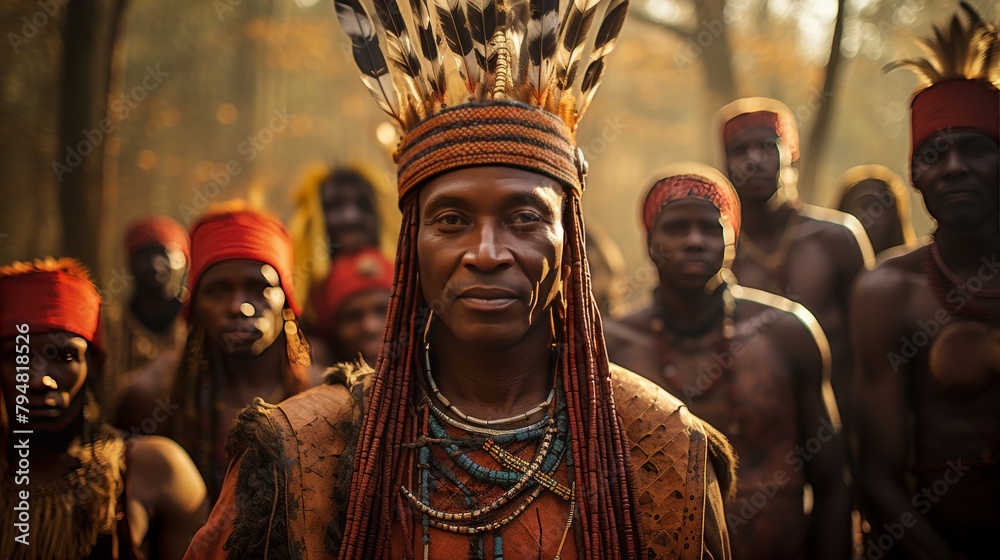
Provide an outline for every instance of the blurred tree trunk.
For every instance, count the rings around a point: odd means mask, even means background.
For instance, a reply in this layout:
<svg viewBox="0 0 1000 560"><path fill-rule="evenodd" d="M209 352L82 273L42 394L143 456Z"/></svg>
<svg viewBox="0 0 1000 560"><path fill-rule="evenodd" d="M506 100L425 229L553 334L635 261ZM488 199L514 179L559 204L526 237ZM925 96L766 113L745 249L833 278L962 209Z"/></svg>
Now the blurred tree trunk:
<svg viewBox="0 0 1000 560"><path fill-rule="evenodd" d="M832 120L834 96L843 57L841 53L841 45L845 22L846 0L838 0L838 7L827 66L826 67L823 85L815 122L809 134L808 141L804 146L802 171L799 182L799 190L813 196L818 190L816 180L824 157Z"/></svg>
<svg viewBox="0 0 1000 560"><path fill-rule="evenodd" d="M99 285L109 264L109 254L101 248L108 247L112 239L114 222L104 206L113 200L115 193L109 191L113 184L103 181L103 144L109 134L108 101L114 48L126 0L71 0L68 4L63 40L63 56L59 86L59 145L53 168L59 181L59 216L62 223L62 255L76 257L89 267Z"/></svg>
<svg viewBox="0 0 1000 560"><path fill-rule="evenodd" d="M675 53L674 61L681 70L688 64L699 62L706 79L706 84L710 92L710 98L706 100L706 108L714 112L719 107L737 98L736 80L732 64L732 52L729 42L729 30L724 18L726 0L693 0L692 5L695 15L695 20L691 26L683 26L672 24L652 16L643 9L634 10L634 17L668 31L682 39L685 44L679 52Z"/></svg>

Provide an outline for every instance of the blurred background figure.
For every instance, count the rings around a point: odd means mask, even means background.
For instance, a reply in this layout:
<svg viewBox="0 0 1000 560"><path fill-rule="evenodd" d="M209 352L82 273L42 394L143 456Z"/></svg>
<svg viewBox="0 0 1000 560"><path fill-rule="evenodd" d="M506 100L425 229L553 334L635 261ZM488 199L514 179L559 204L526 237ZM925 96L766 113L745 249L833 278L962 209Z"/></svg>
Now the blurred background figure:
<svg viewBox="0 0 1000 560"><path fill-rule="evenodd" d="M726 174L738 193L741 202L743 227L733 269L740 284L780 295L803 305L816 317L828 338L832 356L832 381L844 426L850 424L853 362L847 319L851 286L860 271L874 266L874 254L863 227L851 215L806 204L796 196L797 188L790 188L797 173L793 165L800 156L799 134L794 114L786 105L773 99L753 97L736 100L720 109L716 119L724 156Z"/></svg>
<svg viewBox="0 0 1000 560"><path fill-rule="evenodd" d="M317 331L310 338L310 344L313 354L313 362L310 375L313 385L319 384L323 370L335 363L363 359L373 368L381 345L392 286L394 269L393 264L376 248L370 247L356 252L335 257L331 262L330 271L323 286L314 292L311 301L317 320Z"/></svg>
<svg viewBox="0 0 1000 560"><path fill-rule="evenodd" d="M151 216L134 221L127 229L123 240L128 269L134 279L131 295L124 305L107 307L105 316L109 353L108 369L113 397L110 401L115 407L129 386L135 383L145 384L161 392L168 388L187 334L187 328L180 311L187 296L183 283L190 261L190 243L186 230L173 219L165 216ZM114 422L119 428L127 430L144 419L116 415Z"/></svg>
<svg viewBox="0 0 1000 560"><path fill-rule="evenodd" d="M624 258L618 244L596 222L588 223L585 240L591 279L591 284L593 295L602 315L609 318L620 315L624 310L626 304L624 297L626 268Z"/></svg>
<svg viewBox="0 0 1000 560"><path fill-rule="evenodd" d="M890 248L901 246L911 249L916 246L917 241L910 217L910 198L902 178L885 166L874 164L856 166L849 169L839 178L839 185L841 190L840 199L837 206L838 210L852 215L860 221L868 235L876 255Z"/></svg>
<svg viewBox="0 0 1000 560"><path fill-rule="evenodd" d="M0 267L0 443L4 449L0 456L0 502L6 521L0 529L0 556L6 560L61 559L175 560L181 558L195 531L204 523L209 512L205 486L189 456L173 441L160 437L130 437L105 423L101 388L105 356L98 329L101 299L85 268L73 259L48 259ZM22 500L29 504L25 536L16 528L13 513ZM152 415L162 421L173 411L158 408Z"/></svg>
<svg viewBox="0 0 1000 560"><path fill-rule="evenodd" d="M273 404L308 388L309 348L296 319L300 309L290 288L292 275L292 243L286 228L271 216L248 209L239 200L210 208L191 229L191 268L187 283L191 296L184 309L190 329L172 386L165 394L143 386L133 386L122 405L133 415L146 416L162 401L172 410L168 423L157 423L157 431L171 436L189 452L205 480L211 500L216 500L229 462L223 444L240 411L257 397Z"/></svg>
<svg viewBox="0 0 1000 560"><path fill-rule="evenodd" d="M293 239L295 264L294 282L296 295L304 309L303 316L307 331L319 331L317 311L311 303L314 293L323 289L330 274L332 260L338 256L352 254L367 248L376 248L386 254L392 250L399 220L391 220L391 187L383 175L361 163L337 167L315 166L307 170L295 195L295 208L289 227Z"/></svg>
<svg viewBox="0 0 1000 560"><path fill-rule="evenodd" d="M691 411L726 434L739 456L736 498L725 505L733 558L738 560L820 558L847 559L850 546L850 498L842 474L846 461L824 399L824 377L829 367L829 349L821 328L805 308L782 297L734 284L730 271L740 230L740 202L731 184L719 171L699 163L681 163L669 167L656 176L642 207L648 254L658 269L659 283L652 304L618 321L605 323L609 359L650 379L684 401ZM811 512L806 514L804 490L807 484L812 486Z"/></svg>

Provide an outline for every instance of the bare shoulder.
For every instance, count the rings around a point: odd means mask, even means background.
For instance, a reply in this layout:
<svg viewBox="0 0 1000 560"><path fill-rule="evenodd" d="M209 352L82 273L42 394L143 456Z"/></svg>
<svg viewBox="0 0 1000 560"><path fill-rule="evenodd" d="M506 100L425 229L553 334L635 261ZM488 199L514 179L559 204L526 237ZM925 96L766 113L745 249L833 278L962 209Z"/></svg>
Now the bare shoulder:
<svg viewBox="0 0 1000 560"><path fill-rule="evenodd" d="M894 302L911 288L923 281L923 263L929 247L925 245L912 250L900 252L883 259L878 266L860 276L854 288L854 295L855 299L861 298L874 304Z"/></svg>
<svg viewBox="0 0 1000 560"><path fill-rule="evenodd" d="M860 254L866 268L872 268L875 264L875 254L868 236L862 224L852 215L835 210L807 204L803 204L798 210L800 216L803 221L803 235L818 235L830 250L842 255L853 255Z"/></svg>
<svg viewBox="0 0 1000 560"><path fill-rule="evenodd" d="M604 332L606 340L610 342L627 342L633 340L635 336L643 333L648 332L651 318L655 315L655 306L649 305L627 315L617 319L609 319L604 322Z"/></svg>
<svg viewBox="0 0 1000 560"><path fill-rule="evenodd" d="M129 476L140 476L145 479L159 479L171 476L176 471L187 467L191 461L185 450L173 440L162 436L151 435L129 438L127 448L127 461Z"/></svg>

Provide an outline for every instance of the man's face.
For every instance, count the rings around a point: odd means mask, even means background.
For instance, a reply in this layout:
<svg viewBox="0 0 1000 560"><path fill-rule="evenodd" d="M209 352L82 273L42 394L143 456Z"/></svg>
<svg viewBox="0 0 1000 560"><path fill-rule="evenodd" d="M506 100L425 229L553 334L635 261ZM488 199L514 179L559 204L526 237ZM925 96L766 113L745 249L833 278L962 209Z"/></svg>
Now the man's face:
<svg viewBox="0 0 1000 560"><path fill-rule="evenodd" d="M997 221L1000 211L1000 154L997 143L983 134L969 129L941 130L926 139L915 151L912 166L913 185L920 191L929 212L942 226L958 229L974 229Z"/></svg>
<svg viewBox="0 0 1000 560"><path fill-rule="evenodd" d="M206 270L199 280L194 299L194 311L197 321L204 326L208 339L222 351L224 355L245 359L259 356L279 337L284 325L282 315L285 299L277 272L269 265L256 261L240 259L233 259L217 263Z"/></svg>
<svg viewBox="0 0 1000 560"><path fill-rule="evenodd" d="M342 307L335 320L334 335L338 345L337 351L339 359L354 360L360 353L370 365L374 365L381 345L384 326L385 326L390 294L389 290L370 290L349 298Z"/></svg>
<svg viewBox="0 0 1000 560"><path fill-rule="evenodd" d="M869 236L877 253L887 248L898 242L902 242L902 226L898 211L895 197L884 181L869 179L860 182L853 186L845 195L839 206L839 210L851 214L861 222Z"/></svg>
<svg viewBox="0 0 1000 560"><path fill-rule="evenodd" d="M658 268L661 286L684 291L702 290L711 278L722 268L725 254L725 242L718 208L706 200L694 198L683 198L669 203L661 209L648 240L649 255Z"/></svg>
<svg viewBox="0 0 1000 560"><path fill-rule="evenodd" d="M537 321L546 313L560 274L564 241L562 214L564 196L561 185L552 179L527 171L504 167L478 167L454 171L433 179L420 190L417 250L422 293L436 315L435 328L445 328L455 339L470 345L495 349L508 347L522 340L529 330L547 321Z"/></svg>
<svg viewBox="0 0 1000 560"><path fill-rule="evenodd" d="M350 253L366 247L378 245L378 220L373 192L371 188L356 181L347 181L339 182L327 181L322 185L321 192L327 232L333 251Z"/></svg>
<svg viewBox="0 0 1000 560"><path fill-rule="evenodd" d="M771 198L777 190L778 185L777 181L780 164L777 142L778 138L774 130L759 126L745 129L735 134L726 145L727 170L728 176L743 201L751 201L764 202Z"/></svg>
<svg viewBox="0 0 1000 560"><path fill-rule="evenodd" d="M179 293L182 280L187 268L187 263L182 251L172 248L168 249L161 245L154 245L137 250L129 259L129 267L135 278L137 294L148 296L158 296L165 295L169 297L175 296Z"/></svg>
<svg viewBox="0 0 1000 560"><path fill-rule="evenodd" d="M83 388L88 372L87 354L88 344L84 338L64 331L47 333L30 332L28 344L22 344L24 338L9 338L0 343L0 377L8 416L14 429L26 429L48 432L58 432L66 429L83 410ZM26 371L17 369L17 357L26 353L31 357ZM25 414L16 404L26 409L27 423L18 422L18 414Z"/></svg>

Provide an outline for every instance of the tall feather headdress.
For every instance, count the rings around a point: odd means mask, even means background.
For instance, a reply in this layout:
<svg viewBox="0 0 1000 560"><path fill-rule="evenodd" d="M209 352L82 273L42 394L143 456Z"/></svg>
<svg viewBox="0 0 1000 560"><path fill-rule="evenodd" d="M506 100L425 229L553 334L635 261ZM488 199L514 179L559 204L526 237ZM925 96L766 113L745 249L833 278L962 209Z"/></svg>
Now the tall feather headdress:
<svg viewBox="0 0 1000 560"><path fill-rule="evenodd" d="M899 60L885 66L887 72L901 67L911 69L922 82L911 102L912 128L912 150L917 151L922 142L938 131L957 128L969 128L977 130L997 141L1000 136L1000 33L996 25L985 21L972 6L963 1L960 6L968 21L965 25L957 12L953 15L946 27L933 26L933 36L917 40L917 44L925 53L925 57Z"/></svg>
<svg viewBox="0 0 1000 560"><path fill-rule="evenodd" d="M381 109L405 132L448 107L470 103L498 101L519 102L557 115L572 133L594 97L604 75L607 57L617 44L630 0L406 0L333 0L340 24L352 42L353 54L363 82ZM461 79L449 79L456 70Z"/></svg>

